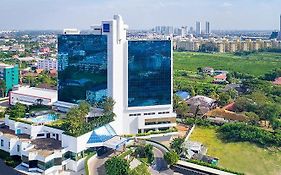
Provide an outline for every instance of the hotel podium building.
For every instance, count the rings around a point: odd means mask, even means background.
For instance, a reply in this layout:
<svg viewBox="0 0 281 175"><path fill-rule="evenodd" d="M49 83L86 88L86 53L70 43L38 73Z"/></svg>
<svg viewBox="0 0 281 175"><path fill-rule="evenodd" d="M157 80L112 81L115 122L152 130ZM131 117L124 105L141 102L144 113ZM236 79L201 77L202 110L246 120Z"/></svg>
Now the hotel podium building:
<svg viewBox="0 0 281 175"><path fill-rule="evenodd" d="M110 124L118 134L134 134L151 130L163 130L176 126L176 115L173 111L172 97L173 87L173 63L172 40L127 40L126 33L128 26L124 24L121 16L115 15L113 20L107 21L103 21L101 25L92 27L93 30L91 34L64 33L58 37L58 98L59 102L77 103L82 100L86 100L93 104L97 103L106 97L112 97L115 101L114 111L116 115L115 121Z"/></svg>

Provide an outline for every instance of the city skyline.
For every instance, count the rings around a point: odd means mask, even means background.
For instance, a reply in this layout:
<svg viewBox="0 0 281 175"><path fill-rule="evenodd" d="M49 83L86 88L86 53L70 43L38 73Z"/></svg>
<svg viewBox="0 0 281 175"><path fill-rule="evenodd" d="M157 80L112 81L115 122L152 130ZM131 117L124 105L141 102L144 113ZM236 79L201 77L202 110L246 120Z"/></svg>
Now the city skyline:
<svg viewBox="0 0 281 175"><path fill-rule="evenodd" d="M130 26L130 29L150 29L157 25L185 26L195 26L195 21L209 21L212 25L212 29L231 30L275 30L279 29L279 24L278 20L280 13L280 8L281 2L277 0L269 0L271 1L260 0L256 1L252 0L239 0L235 1L213 0L215 1L205 0L197 1L193 0L189 1L179 0L175 1L161 0L134 0L134 3L128 2L128 0L108 0L104 1L98 0L94 2L89 0L78 1L70 0L62 0L58 1L50 0L29 0L24 2L21 0L2 0L0 10L2 21L0 25L0 30L4 30L49 29L57 29L70 28L89 29L90 26L95 24L102 19L109 19L114 14L121 14Z"/></svg>

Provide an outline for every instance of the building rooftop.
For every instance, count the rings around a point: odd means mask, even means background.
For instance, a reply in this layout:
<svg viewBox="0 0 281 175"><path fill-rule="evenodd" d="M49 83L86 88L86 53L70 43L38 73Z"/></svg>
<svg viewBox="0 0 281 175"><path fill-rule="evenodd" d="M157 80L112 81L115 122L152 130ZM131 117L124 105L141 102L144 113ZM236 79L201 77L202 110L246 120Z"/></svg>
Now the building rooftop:
<svg viewBox="0 0 281 175"><path fill-rule="evenodd" d="M13 65L3 64L5 63L0 63L0 68L13 68L14 66Z"/></svg>
<svg viewBox="0 0 281 175"><path fill-rule="evenodd" d="M203 145L201 145L203 144L199 142L189 141L189 140L185 142L184 145L187 149L189 149L193 151L200 151L201 150Z"/></svg>
<svg viewBox="0 0 281 175"><path fill-rule="evenodd" d="M185 101L189 104L192 104L198 106L196 105L208 106L208 107L210 106L215 102L217 101L213 99L208 97L204 96L197 95L197 96L192 97L189 99Z"/></svg>
<svg viewBox="0 0 281 175"><path fill-rule="evenodd" d="M32 87L21 87L17 90L15 90L10 93L25 95L41 98L43 98L52 99L57 98L57 92L56 90L44 89Z"/></svg>
<svg viewBox="0 0 281 175"><path fill-rule="evenodd" d="M218 108L217 108L213 110L208 112L206 115L206 116L211 117L223 118L224 119L236 121L240 121L242 122L247 120L247 117L244 115L235 113L235 112L228 111L224 109Z"/></svg>
<svg viewBox="0 0 281 175"><path fill-rule="evenodd" d="M226 79L227 78L226 74L220 74L214 77L216 79Z"/></svg>
<svg viewBox="0 0 281 175"><path fill-rule="evenodd" d="M58 151L62 149L61 145L61 141L50 138L44 138L40 139L36 139L31 141L31 144L35 147L28 151L31 152L36 152L40 155L44 157L46 157L53 154L56 151Z"/></svg>
<svg viewBox="0 0 281 175"><path fill-rule="evenodd" d="M277 85L281 85L281 77L279 77L274 80L276 81L273 81L273 84Z"/></svg>
<svg viewBox="0 0 281 175"><path fill-rule="evenodd" d="M27 62L32 61L36 61L40 59L41 58L29 57L23 57L19 58L16 58L20 61L26 61Z"/></svg>
<svg viewBox="0 0 281 175"><path fill-rule="evenodd" d="M0 133L1 133L6 137L12 139L12 138L17 139L29 141L30 140L30 136L26 134L15 134L15 131L8 128L10 127L6 126L3 126L1 127L0 128Z"/></svg>

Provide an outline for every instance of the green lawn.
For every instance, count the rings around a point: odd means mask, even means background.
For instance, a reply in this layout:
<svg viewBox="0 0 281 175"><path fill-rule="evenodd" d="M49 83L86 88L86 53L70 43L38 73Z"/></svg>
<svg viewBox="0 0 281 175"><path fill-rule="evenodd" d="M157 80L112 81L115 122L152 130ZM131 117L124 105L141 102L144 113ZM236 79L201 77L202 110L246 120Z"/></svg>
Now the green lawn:
<svg viewBox="0 0 281 175"><path fill-rule="evenodd" d="M232 54L220 53L209 54L207 53L182 52L181 52L174 52L174 70L197 71L197 67L205 67L210 66L216 69L219 69L231 71L237 71L242 73L246 73L258 76L262 75L276 68L281 68L281 54L275 53L257 53L251 54L247 56L236 56Z"/></svg>
<svg viewBox="0 0 281 175"><path fill-rule="evenodd" d="M271 151L267 149L261 148L253 144L247 143L223 143L217 136L215 129L203 128L197 127L193 132L190 139L194 141L198 141L202 143L207 146L209 155L219 158L219 166L235 171L244 173L248 175L281 175L281 151Z"/></svg>

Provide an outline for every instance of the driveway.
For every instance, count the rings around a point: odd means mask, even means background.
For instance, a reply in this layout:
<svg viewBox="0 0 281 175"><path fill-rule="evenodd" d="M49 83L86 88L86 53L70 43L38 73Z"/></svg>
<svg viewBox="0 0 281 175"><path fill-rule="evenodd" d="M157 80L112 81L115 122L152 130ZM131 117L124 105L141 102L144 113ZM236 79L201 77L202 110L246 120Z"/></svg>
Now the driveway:
<svg viewBox="0 0 281 175"><path fill-rule="evenodd" d="M149 168L150 173L154 175L164 174L168 175L172 175L174 174L173 170L169 169L167 164L165 160L164 159L164 151L161 151L160 149L153 147L153 151L155 159L153 165L150 167Z"/></svg>
<svg viewBox="0 0 281 175"><path fill-rule="evenodd" d="M105 169L104 165L107 160L115 155L112 151L102 156L96 157L98 156L94 156L88 160L89 174L90 175L105 175L106 173L105 174Z"/></svg>
<svg viewBox="0 0 281 175"><path fill-rule="evenodd" d="M0 172L1 170L0 174L2 175L2 173L6 175L22 175L24 174L17 171L11 167L7 166L1 158L0 160Z"/></svg>

